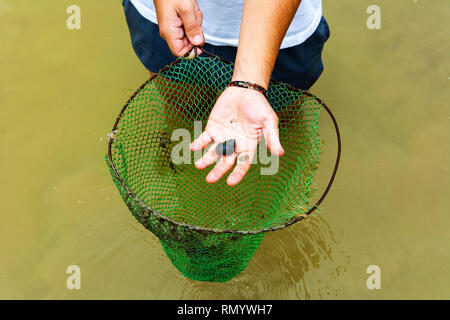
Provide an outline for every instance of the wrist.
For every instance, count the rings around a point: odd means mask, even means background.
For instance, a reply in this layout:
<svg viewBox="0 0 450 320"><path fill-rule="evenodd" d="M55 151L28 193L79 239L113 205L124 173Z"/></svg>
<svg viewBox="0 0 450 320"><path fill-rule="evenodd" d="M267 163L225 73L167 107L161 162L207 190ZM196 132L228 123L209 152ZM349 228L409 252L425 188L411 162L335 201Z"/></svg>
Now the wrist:
<svg viewBox="0 0 450 320"><path fill-rule="evenodd" d="M258 84L246 81L234 80L233 81L232 80L228 86L229 87L236 87L248 89L253 90L260 93L267 99L268 99L268 93L266 89Z"/></svg>
<svg viewBox="0 0 450 320"><path fill-rule="evenodd" d="M237 58L235 64L234 73L233 71L232 81L244 81L256 84L262 87L267 90L269 85L271 72L270 72L265 68L258 65L254 63L249 63L241 59Z"/></svg>
<svg viewBox="0 0 450 320"><path fill-rule="evenodd" d="M244 82L257 85L267 91L268 89L269 83L270 82L256 77L245 76L241 75L233 75L231 82Z"/></svg>

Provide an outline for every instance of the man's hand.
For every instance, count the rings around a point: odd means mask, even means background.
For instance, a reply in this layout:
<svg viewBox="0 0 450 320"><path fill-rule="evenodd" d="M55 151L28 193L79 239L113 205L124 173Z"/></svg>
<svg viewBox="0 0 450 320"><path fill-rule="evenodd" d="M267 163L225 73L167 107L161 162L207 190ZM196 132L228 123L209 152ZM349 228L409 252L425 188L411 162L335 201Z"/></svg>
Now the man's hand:
<svg viewBox="0 0 450 320"><path fill-rule="evenodd" d="M203 17L196 0L154 0L159 28L161 37L165 39L172 53L177 56L182 56L191 49L193 45L200 46L204 44L204 39L203 30L201 26Z"/></svg>
<svg viewBox="0 0 450 320"><path fill-rule="evenodd" d="M249 169L257 150L258 141L264 136L267 146L273 155L281 156L284 152L278 137L278 118L265 97L259 92L243 88L229 87L220 96L210 114L205 130L190 146L192 151L200 150L213 143L204 156L196 162L195 166L199 169L203 169L217 161L220 156L216 154L215 148L217 144L233 138L236 142L236 149L234 154L221 157L217 164L209 173L206 178L207 182L212 183L216 182L229 171L237 160L237 164L227 179L227 184L233 186L240 182Z"/></svg>
<svg viewBox="0 0 450 320"><path fill-rule="evenodd" d="M237 165L227 179L228 185L232 186L240 182L248 170L253 160L259 139L264 134L267 147L275 156L281 156L284 152L278 137L278 118L266 99L261 93L249 89L230 87L225 90L217 101L210 115L205 131L191 145L191 150L196 151L205 147L214 141L213 145L203 157L196 162L197 169L203 169L215 162L219 158L214 149L217 144L234 138L236 142L236 152L228 156L222 156L215 168L206 176L207 182L214 183L222 177L232 168L237 158ZM284 36L302 0L245 0L241 24L239 42L234 71L232 80L248 81L259 85L268 88L272 71Z"/></svg>

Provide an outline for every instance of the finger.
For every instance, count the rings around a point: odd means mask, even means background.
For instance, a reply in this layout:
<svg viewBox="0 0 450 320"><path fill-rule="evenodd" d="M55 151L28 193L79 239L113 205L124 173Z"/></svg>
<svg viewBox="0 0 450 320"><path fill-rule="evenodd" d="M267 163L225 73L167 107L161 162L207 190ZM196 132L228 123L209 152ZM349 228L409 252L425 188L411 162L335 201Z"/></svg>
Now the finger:
<svg viewBox="0 0 450 320"><path fill-rule="evenodd" d="M202 25L203 17L202 11L200 9L196 0L192 0L192 1L194 5L196 16L197 22L201 25Z"/></svg>
<svg viewBox="0 0 450 320"><path fill-rule="evenodd" d="M195 57L200 55L202 52L202 50L198 47L196 47L196 50L192 50L189 55L188 58L191 59L195 58ZM192 44L191 45L192 47Z"/></svg>
<svg viewBox="0 0 450 320"><path fill-rule="evenodd" d="M201 135L190 144L190 147L191 151L197 151L203 149L213 141L212 137L211 137L207 131L204 131Z"/></svg>
<svg viewBox="0 0 450 320"><path fill-rule="evenodd" d="M221 158L215 167L210 171L206 177L206 181L209 183L214 183L221 179L233 166L235 162L236 158L236 153L231 154L233 155L226 156L222 156Z"/></svg>
<svg viewBox="0 0 450 320"><path fill-rule="evenodd" d="M207 167L215 162L220 157L216 154L215 150L216 144L215 142L214 144L212 144L206 153L195 163L195 167L200 170L201 170Z"/></svg>
<svg viewBox="0 0 450 320"><path fill-rule="evenodd" d="M237 156L237 164L233 171L232 172L228 177L227 179L227 183L229 186L233 186L237 184L243 179L245 175L248 171L252 163L255 152L253 149L252 151L241 153Z"/></svg>
<svg viewBox="0 0 450 320"><path fill-rule="evenodd" d="M281 156L284 154L284 150L282 147L279 139L278 120L276 116L272 117L270 117L265 121L264 126L264 136L266 143L267 146L273 155Z"/></svg>
<svg viewBox="0 0 450 320"><path fill-rule="evenodd" d="M182 36L183 37L177 38L173 37L167 33L163 36L162 34L161 36L166 42L169 48L173 55L180 57L187 53L193 46L189 41L184 35L184 32Z"/></svg>
<svg viewBox="0 0 450 320"><path fill-rule="evenodd" d="M194 45L199 46L203 45L204 41L203 30L200 23L197 21L196 10L194 6L191 1L184 1L179 4L177 11L182 21L185 33L190 42Z"/></svg>
<svg viewBox="0 0 450 320"><path fill-rule="evenodd" d="M185 35L184 31L181 25L181 19L180 22L180 27L172 26L166 23L162 22L158 25L160 35L166 42L171 52L176 56L181 56L189 50L185 48L189 45L189 42Z"/></svg>
<svg viewBox="0 0 450 320"><path fill-rule="evenodd" d="M184 37L183 42L184 47L178 51L175 55L179 57L181 57L183 56L192 49L193 45L185 38ZM187 43L187 45L184 44Z"/></svg>

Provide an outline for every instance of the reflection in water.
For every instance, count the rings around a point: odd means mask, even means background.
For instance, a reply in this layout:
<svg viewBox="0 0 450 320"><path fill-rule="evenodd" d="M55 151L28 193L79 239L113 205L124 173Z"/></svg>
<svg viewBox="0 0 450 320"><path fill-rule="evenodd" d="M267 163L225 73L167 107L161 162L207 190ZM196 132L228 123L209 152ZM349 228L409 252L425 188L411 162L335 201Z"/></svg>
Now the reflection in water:
<svg viewBox="0 0 450 320"><path fill-rule="evenodd" d="M313 216L286 229L266 234L265 239L246 269L242 274L225 284L207 283L187 281L183 291L182 298L243 299L290 299L294 297L306 299L311 298L321 298L342 296L343 292L339 285L339 275L345 270L345 266L340 265L334 260L332 250L339 245L328 223L319 216ZM320 267L321 268L320 277L312 273ZM316 281L313 286L311 286L311 281Z"/></svg>

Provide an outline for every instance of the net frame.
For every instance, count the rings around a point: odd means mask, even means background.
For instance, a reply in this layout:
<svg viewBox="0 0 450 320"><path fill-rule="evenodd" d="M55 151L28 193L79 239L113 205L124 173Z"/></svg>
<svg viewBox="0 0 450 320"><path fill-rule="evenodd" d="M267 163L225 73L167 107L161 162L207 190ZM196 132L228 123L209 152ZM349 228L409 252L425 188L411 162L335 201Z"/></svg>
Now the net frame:
<svg viewBox="0 0 450 320"><path fill-rule="evenodd" d="M322 194L313 206L304 212L296 215L296 218L286 222L285 224L274 227L263 228L256 230L234 230L209 228L181 222L170 218L160 213L149 206L130 189L120 175L116 167L112 158L112 146L117 128L122 116L132 101L144 87L159 76L162 72L188 58L193 59L201 54L198 53L199 48L195 46L184 55L163 68L157 73L152 76L141 85L127 101L117 117L110 134L108 134L108 151L107 158L108 164L114 176L124 189L126 193L125 196L126 201L130 196L143 210L145 216L150 212L158 220L162 220L176 226L202 232L221 234L255 235L272 231L281 230L294 224L306 218L317 209L326 197L335 179L338 169L341 156L341 152L342 146L340 130L336 118L328 106L320 99L308 91L299 89L283 83L286 88L303 94L317 101L320 106L323 107L331 119L336 132L337 146L337 154L332 173L330 178ZM233 65L233 63L207 51L201 47L201 53L212 58L217 58L222 62L226 64ZM281 82L271 79L269 83L277 84L281 84Z"/></svg>

